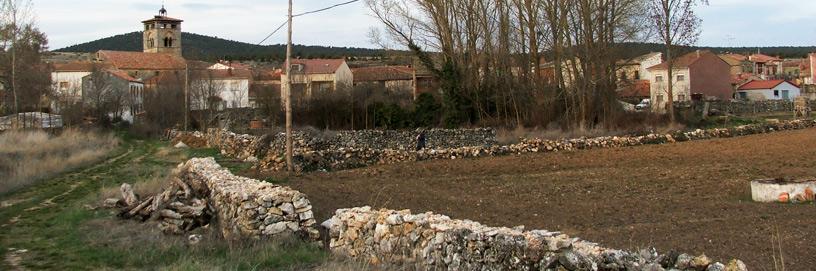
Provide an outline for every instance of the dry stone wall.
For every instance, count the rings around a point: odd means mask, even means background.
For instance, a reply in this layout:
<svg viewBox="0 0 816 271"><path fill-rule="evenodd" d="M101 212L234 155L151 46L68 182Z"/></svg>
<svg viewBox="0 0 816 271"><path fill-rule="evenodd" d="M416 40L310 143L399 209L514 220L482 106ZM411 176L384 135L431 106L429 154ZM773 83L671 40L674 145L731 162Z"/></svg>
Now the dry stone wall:
<svg viewBox="0 0 816 271"><path fill-rule="evenodd" d="M452 219L446 216L431 213L413 214L409 211L375 210L369 207L336 210L336 215L323 224L329 228L331 252L370 262L375 265L388 264L413 267L417 270L666 270L717 270L742 271L747 269L741 261L733 260L726 264L712 262L708 257L674 253L658 254L655 249L631 252L607 248L559 233L542 230L525 231L523 227L513 228L488 227L473 221Z"/></svg>
<svg viewBox="0 0 816 271"><path fill-rule="evenodd" d="M123 199L109 199L104 202L108 207L121 207L120 217L141 220L156 220L164 233L179 234L216 222L225 239L265 238L293 234L312 241L320 240L311 204L305 194L289 188L234 175L216 163L213 158L194 158L178 166L169 179L169 187L160 194L141 199L133 193L130 185L122 184Z"/></svg>
<svg viewBox="0 0 816 271"><path fill-rule="evenodd" d="M320 237L315 227L316 223L310 203L305 194L287 187L280 186L248 178L233 175L226 169L217 164L213 158L195 158L182 165L187 168L185 177L200 182L209 189L209 199L217 213L219 225L226 238L239 237L263 237L272 236L287 232L294 233L312 240L316 240Z"/></svg>
<svg viewBox="0 0 816 271"><path fill-rule="evenodd" d="M748 125L729 128L719 128L703 130L681 131L666 134L654 133L640 135L566 139L559 140L537 139L522 139L520 143L509 145L500 145L496 143L494 131L489 129L459 130L428 130L429 147L419 151L410 150L415 143L411 135L415 136L415 132L374 131L342 132L330 136L316 137L304 132L297 132L294 137L295 146L294 153L295 166L298 171L333 170L343 170L379 164L390 164L411 161L472 158L531 153L567 151L590 149L627 147L651 144L660 144L740 136L809 128L816 126L814 120L794 120L778 122ZM276 171L285 170L283 134L261 137L237 134L221 130L211 130L205 134L196 134L204 137L210 147L219 148L224 155L258 163L256 167L266 170ZM170 132L172 138L191 137L190 133Z"/></svg>

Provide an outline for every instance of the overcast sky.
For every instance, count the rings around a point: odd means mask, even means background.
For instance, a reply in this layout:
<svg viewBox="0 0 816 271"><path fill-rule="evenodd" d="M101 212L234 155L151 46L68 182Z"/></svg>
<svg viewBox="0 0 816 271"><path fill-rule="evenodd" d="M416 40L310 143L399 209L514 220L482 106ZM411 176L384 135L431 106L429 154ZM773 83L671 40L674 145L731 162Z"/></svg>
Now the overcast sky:
<svg viewBox="0 0 816 271"><path fill-rule="evenodd" d="M699 8L698 13L704 20L702 36L698 45L711 46L816 46L816 0L710 0L711 5ZM142 30L141 21L155 15L161 6L162 0L86 0L78 1L56 0L34 0L34 8L39 26L49 35L51 48L55 49L119 34ZM183 31L252 43L259 42L285 20L287 0L166 0L169 16L185 20ZM366 36L371 26L378 26L361 1L323 13L296 18L294 39L297 44L366 47L374 47ZM307 11L346 1L342 0L295 0L295 13ZM274 44L286 42L282 31L266 42Z"/></svg>

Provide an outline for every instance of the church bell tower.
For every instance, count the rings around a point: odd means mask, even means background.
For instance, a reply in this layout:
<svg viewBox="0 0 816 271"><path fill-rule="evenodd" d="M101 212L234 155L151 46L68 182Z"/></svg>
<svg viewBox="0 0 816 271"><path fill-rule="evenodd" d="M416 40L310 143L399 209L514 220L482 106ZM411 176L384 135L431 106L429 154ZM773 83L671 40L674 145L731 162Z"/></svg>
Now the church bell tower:
<svg viewBox="0 0 816 271"><path fill-rule="evenodd" d="M167 11L163 5L158 14L150 19L143 21L144 26L143 43L145 53L168 53L182 56L182 35L181 24L183 20L172 18L167 16Z"/></svg>

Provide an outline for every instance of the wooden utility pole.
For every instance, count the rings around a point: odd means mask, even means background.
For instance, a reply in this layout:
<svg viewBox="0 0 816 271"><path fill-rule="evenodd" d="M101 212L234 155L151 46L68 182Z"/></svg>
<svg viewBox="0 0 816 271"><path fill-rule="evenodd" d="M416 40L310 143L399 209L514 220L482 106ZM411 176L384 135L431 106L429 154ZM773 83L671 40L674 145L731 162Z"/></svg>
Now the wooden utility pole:
<svg viewBox="0 0 816 271"><path fill-rule="evenodd" d="M292 121L292 108L291 102L292 96L291 92L292 88L291 77L291 72L292 34L293 30L292 25L292 11L293 1L289 0L288 19L288 39L286 57L286 89L285 93L286 137L286 152L287 168L289 173L294 172L293 157Z"/></svg>

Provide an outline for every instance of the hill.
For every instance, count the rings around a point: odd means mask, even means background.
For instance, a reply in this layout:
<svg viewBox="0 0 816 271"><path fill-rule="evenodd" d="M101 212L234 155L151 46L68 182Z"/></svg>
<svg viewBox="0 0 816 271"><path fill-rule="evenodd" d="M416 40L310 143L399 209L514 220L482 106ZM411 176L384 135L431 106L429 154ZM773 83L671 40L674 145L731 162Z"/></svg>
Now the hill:
<svg viewBox="0 0 816 271"><path fill-rule="evenodd" d="M186 58L197 60L217 60L221 59L234 60L244 60L279 61L285 58L285 45L271 45L263 46L191 33L183 33L183 53ZM132 32L72 46L56 50L56 52L82 52L91 53L100 50L142 51L142 32ZM302 58L372 57L383 56L385 51L377 49L295 45L292 56ZM808 53L816 52L816 47L681 47L678 53L689 52L696 50L710 50L716 53L737 53L748 54L757 52L758 50L764 54L786 58L805 58ZM663 45L652 43L621 43L620 48L621 56L625 58L633 57L651 52L660 52L664 51Z"/></svg>
<svg viewBox="0 0 816 271"><path fill-rule="evenodd" d="M271 45L263 46L185 32L182 36L183 42L183 53L186 58L197 60L217 60L221 59L234 60L281 60L285 58L286 45ZM113 36L56 50L56 52L82 52L91 53L100 50L142 51L142 31ZM303 58L325 58L382 56L384 51L376 49L295 45L293 49L293 56Z"/></svg>

